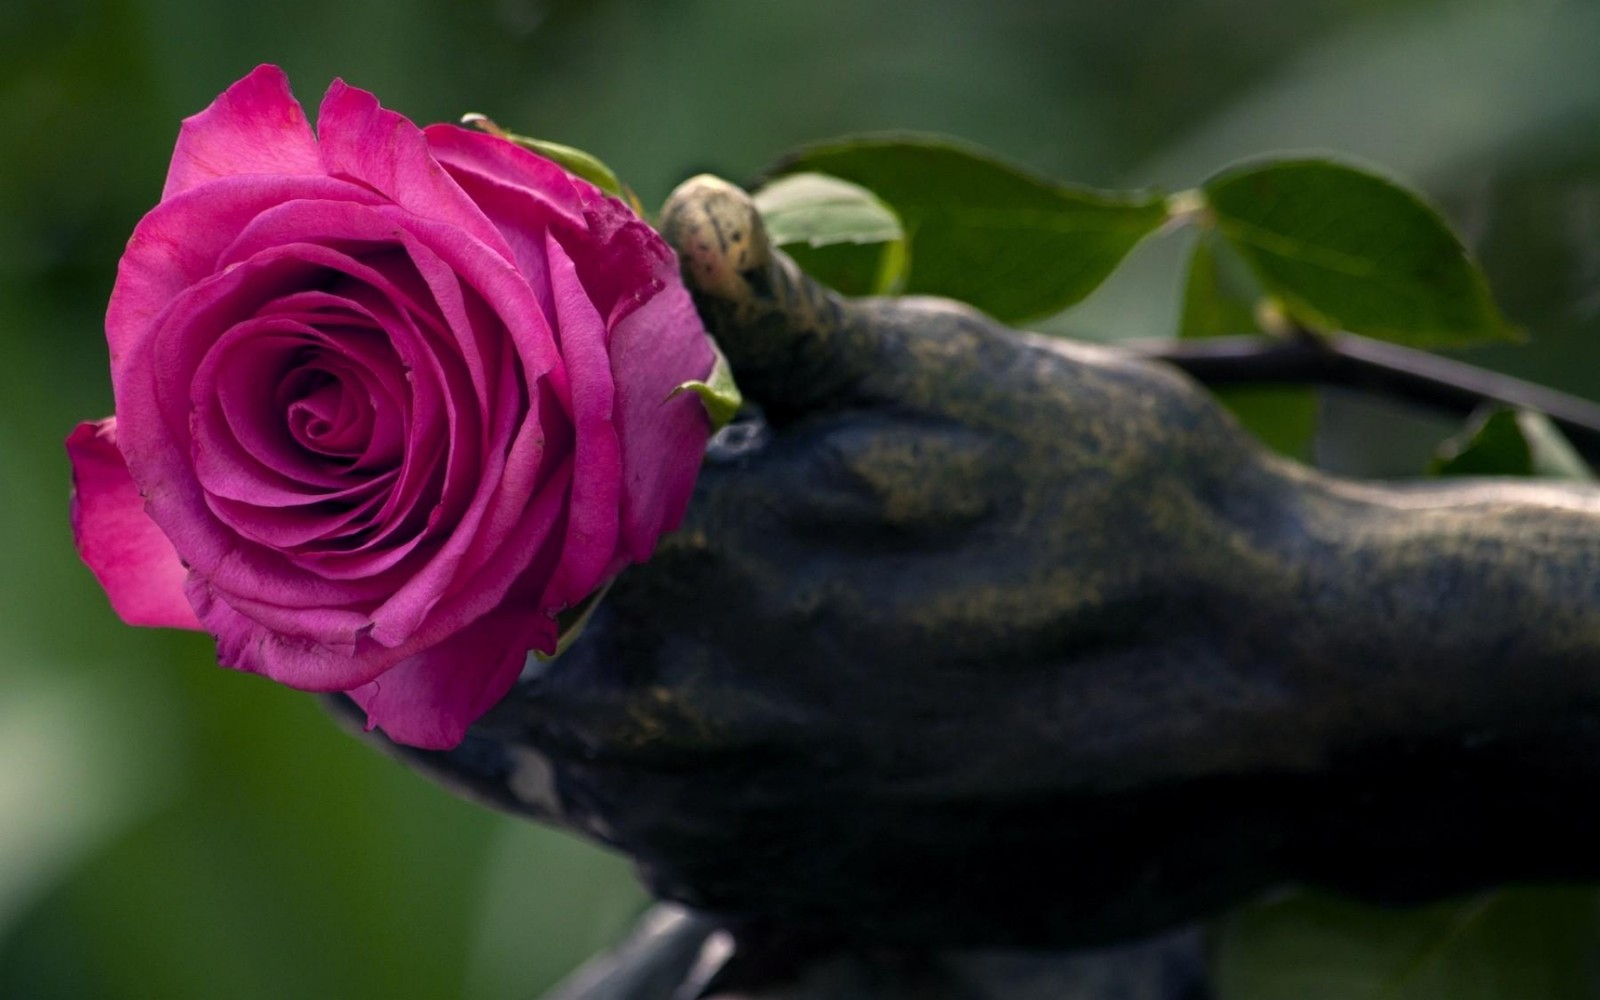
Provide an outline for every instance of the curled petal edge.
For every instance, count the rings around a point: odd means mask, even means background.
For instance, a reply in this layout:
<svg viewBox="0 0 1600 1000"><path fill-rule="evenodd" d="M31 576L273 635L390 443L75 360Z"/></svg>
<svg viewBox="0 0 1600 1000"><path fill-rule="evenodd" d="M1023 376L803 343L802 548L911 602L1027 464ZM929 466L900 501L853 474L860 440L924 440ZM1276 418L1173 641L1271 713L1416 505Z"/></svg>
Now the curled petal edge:
<svg viewBox="0 0 1600 1000"><path fill-rule="evenodd" d="M199 631L203 628L185 594L186 570L172 544L146 512L142 498L117 446L115 418L80 424L67 439L66 446L72 466L74 487L71 514L73 532L80 556L104 588L116 613L129 625L178 628Z"/></svg>

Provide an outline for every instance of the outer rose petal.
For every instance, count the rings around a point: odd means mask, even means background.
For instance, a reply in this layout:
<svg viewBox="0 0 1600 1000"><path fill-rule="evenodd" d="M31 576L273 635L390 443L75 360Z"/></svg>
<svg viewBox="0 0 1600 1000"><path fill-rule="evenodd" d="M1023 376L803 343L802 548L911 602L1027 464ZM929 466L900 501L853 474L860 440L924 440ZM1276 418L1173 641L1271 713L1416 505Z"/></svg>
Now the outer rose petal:
<svg viewBox="0 0 1600 1000"><path fill-rule="evenodd" d="M115 417L100 422L80 424L65 442L73 468L74 490L71 518L75 539L81 556L104 588L116 613L130 625L202 629L185 595L186 572L169 540L144 512L143 501L115 444Z"/></svg>
<svg viewBox="0 0 1600 1000"><path fill-rule="evenodd" d="M577 227L583 224L584 189L587 183L570 175L558 165L508 141L456 125L438 124L429 126L423 131L434 157L467 189L480 208L509 234L536 234L544 227L558 220Z"/></svg>
<svg viewBox="0 0 1600 1000"><path fill-rule="evenodd" d="M461 742L468 727L510 690L522 670L529 647L553 647L555 623L545 618L539 623L549 635L531 634L527 616L512 611L489 615L446 641L395 666L371 682L346 693L367 712L369 728L381 728L393 742L428 749L451 749Z"/></svg>
<svg viewBox="0 0 1600 1000"><path fill-rule="evenodd" d="M204 579L194 574L187 583L189 598L208 631L216 638L219 665L259 674L299 690L324 692L344 690L367 683L403 659L404 655L379 647L370 648L363 657L353 644L336 646L265 628L221 599Z"/></svg>
<svg viewBox="0 0 1600 1000"><path fill-rule="evenodd" d="M272 207L296 201L339 201L378 205L380 199L371 192L352 183L321 177L235 176L214 181L204 187L165 200L139 221L121 260L106 317L106 335L111 354L113 387L117 392L128 357L135 352L157 318L180 293L218 272L218 258L253 220Z"/></svg>
<svg viewBox="0 0 1600 1000"><path fill-rule="evenodd" d="M422 218L452 225L492 248L508 264L514 256L495 227L434 158L421 129L404 116L382 107L373 94L335 80L325 95L319 111L318 126L322 162L329 175L355 180L371 187L399 207Z"/></svg>
<svg viewBox="0 0 1600 1000"><path fill-rule="evenodd" d="M568 515L567 538L556 573L563 603L574 605L603 583L612 566L618 540L623 468L614 411L615 388L607 355L605 322L584 290L570 258L552 234L546 241L561 350L570 380L571 415L575 437L574 469Z"/></svg>
<svg viewBox="0 0 1600 1000"><path fill-rule="evenodd" d="M675 281L620 322L612 333L609 350L616 389L615 421L622 449L621 552L633 563L648 559L659 535L677 528L687 510L711 427L704 408L691 392L669 398L678 384L710 374L714 356L688 292Z"/></svg>
<svg viewBox="0 0 1600 1000"><path fill-rule="evenodd" d="M212 180L237 174L320 175L323 171L317 146L302 108L293 97L285 74L276 66L262 65L233 85L203 111L183 121L162 196L163 200Z"/></svg>

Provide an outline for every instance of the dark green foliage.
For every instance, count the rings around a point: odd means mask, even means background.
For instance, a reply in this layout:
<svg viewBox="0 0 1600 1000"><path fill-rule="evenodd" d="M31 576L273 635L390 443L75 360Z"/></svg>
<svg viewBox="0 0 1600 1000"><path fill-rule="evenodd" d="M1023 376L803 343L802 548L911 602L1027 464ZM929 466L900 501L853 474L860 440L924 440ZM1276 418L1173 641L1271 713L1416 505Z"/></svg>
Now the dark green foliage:
<svg viewBox="0 0 1600 1000"><path fill-rule="evenodd" d="M1504 890L1414 910L1384 910L1324 895L1297 893L1244 908L1222 924L1214 942L1215 982L1220 1000L1589 1000L1600 992L1600 894L1585 888Z"/></svg>
<svg viewBox="0 0 1600 1000"><path fill-rule="evenodd" d="M1206 182L1203 188L1209 212L1219 232L1249 264L1265 288L1297 323L1315 330L1356 332L1413 346L1455 345L1514 337L1492 299L1486 279L1442 218L1416 195L1372 173L1324 160L1267 161L1228 170Z"/></svg>
<svg viewBox="0 0 1600 1000"><path fill-rule="evenodd" d="M1255 333L1260 329L1257 308L1263 301L1261 287L1235 252L1212 233L1202 233L1191 256L1184 289L1179 336L1187 339ZM1232 387L1217 390L1216 396L1243 425L1276 452L1301 460L1310 460L1317 426L1317 397L1314 390L1288 386Z"/></svg>
<svg viewBox="0 0 1600 1000"><path fill-rule="evenodd" d="M1546 416L1530 411L1499 408L1480 415L1458 435L1440 445L1429 470L1435 475L1458 476L1513 475L1573 479L1593 479L1594 473Z"/></svg>
<svg viewBox="0 0 1600 1000"><path fill-rule="evenodd" d="M1021 322L1051 315L1077 302L1094 290L1139 241L1156 229L1167 217L1164 198L1149 194L1120 195L1048 182L967 144L930 136L878 136L846 139L801 150L780 161L773 173L813 171L840 177L871 190L900 215L908 239L910 263L906 292L944 295L963 300L1006 322Z"/></svg>

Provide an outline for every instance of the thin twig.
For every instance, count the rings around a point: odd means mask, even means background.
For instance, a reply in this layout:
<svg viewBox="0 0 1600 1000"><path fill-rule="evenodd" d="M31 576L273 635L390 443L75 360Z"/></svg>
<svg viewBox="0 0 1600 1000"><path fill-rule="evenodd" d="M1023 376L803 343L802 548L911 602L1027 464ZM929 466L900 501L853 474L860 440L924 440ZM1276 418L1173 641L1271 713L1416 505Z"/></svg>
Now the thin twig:
<svg viewBox="0 0 1600 1000"><path fill-rule="evenodd" d="M1125 346L1145 357L1169 362L1209 386L1260 384L1310 384L1347 387L1464 416L1487 404L1539 411L1549 417L1587 459L1600 460L1600 404L1526 381L1439 356L1351 334L1323 338L1308 336L1285 338L1253 336L1123 342Z"/></svg>

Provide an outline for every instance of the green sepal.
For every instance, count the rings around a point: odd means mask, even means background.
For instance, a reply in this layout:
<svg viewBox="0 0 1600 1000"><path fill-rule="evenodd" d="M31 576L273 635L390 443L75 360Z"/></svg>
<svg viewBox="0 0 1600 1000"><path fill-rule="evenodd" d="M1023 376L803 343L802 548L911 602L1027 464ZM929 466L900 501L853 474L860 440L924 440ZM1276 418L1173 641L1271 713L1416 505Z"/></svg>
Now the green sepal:
<svg viewBox="0 0 1600 1000"><path fill-rule="evenodd" d="M705 380L690 380L679 385L668 395L668 401L684 392L693 392L698 396L712 425L713 433L730 423L742 405L743 397L735 381L727 358L716 344L712 342L715 359L712 369Z"/></svg>
<svg viewBox="0 0 1600 1000"><path fill-rule="evenodd" d="M594 612L613 584L609 582L575 605L559 613L557 617L558 631L557 643L554 652L548 653L536 650L531 651L537 660L545 662L552 660L564 653L577 639L587 626Z"/></svg>

